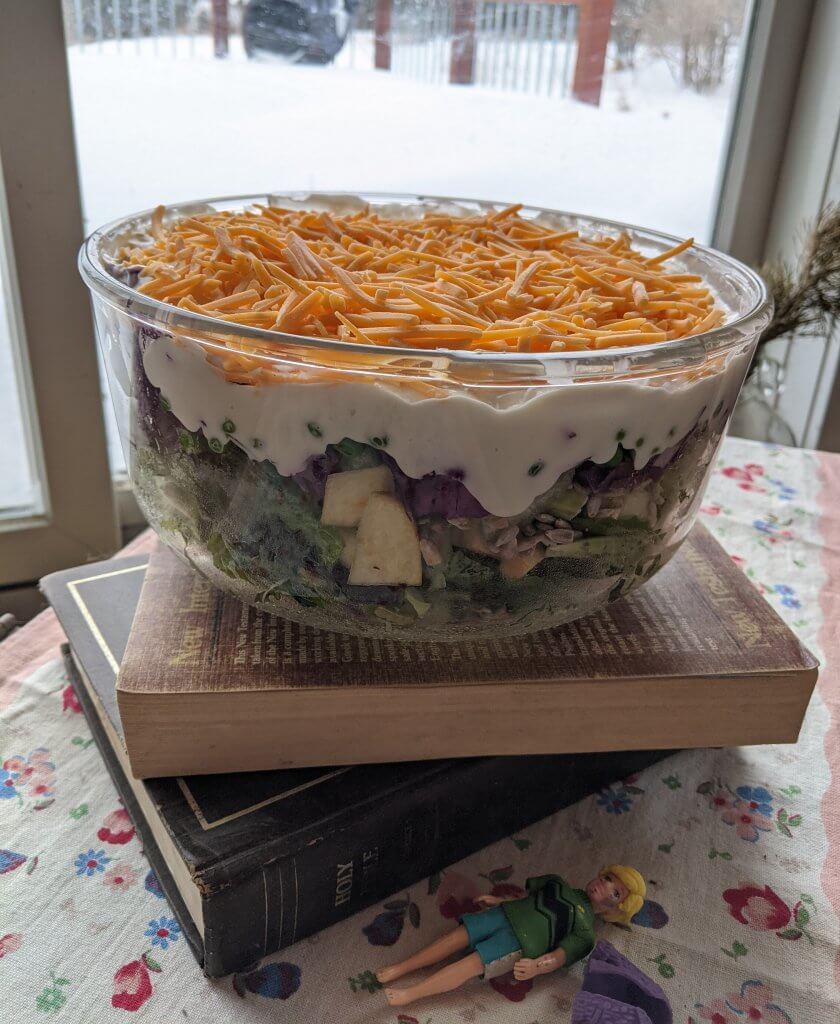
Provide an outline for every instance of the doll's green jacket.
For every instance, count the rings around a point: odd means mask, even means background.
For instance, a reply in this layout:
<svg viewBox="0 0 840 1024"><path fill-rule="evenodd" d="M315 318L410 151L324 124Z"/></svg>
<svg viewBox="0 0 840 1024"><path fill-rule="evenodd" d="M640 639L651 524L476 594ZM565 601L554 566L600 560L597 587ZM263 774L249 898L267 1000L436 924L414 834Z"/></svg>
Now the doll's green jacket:
<svg viewBox="0 0 840 1024"><path fill-rule="evenodd" d="M586 892L572 887L556 874L529 878L526 882L527 895L521 899L505 902L500 906L520 944L524 957L534 959L561 948L565 953L567 966L587 956L595 946L594 913Z"/></svg>

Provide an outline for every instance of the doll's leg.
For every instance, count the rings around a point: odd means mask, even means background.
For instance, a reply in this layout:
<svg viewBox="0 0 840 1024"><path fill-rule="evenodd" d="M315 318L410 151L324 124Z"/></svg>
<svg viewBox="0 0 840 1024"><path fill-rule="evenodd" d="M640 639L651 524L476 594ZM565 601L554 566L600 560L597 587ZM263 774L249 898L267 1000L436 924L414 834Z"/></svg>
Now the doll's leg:
<svg viewBox="0 0 840 1024"><path fill-rule="evenodd" d="M469 944L469 939L466 928L460 924L455 930L444 935L412 956L403 961L376 971L376 976L380 983L385 984L402 977L406 974L421 968L431 966L452 955L466 948Z"/></svg>
<svg viewBox="0 0 840 1024"><path fill-rule="evenodd" d="M419 999L451 991L457 988L472 978L480 976L484 971L484 966L478 953L474 952L467 956L441 969L422 981L403 989L385 988L384 993L389 1003L394 1006L402 1006Z"/></svg>

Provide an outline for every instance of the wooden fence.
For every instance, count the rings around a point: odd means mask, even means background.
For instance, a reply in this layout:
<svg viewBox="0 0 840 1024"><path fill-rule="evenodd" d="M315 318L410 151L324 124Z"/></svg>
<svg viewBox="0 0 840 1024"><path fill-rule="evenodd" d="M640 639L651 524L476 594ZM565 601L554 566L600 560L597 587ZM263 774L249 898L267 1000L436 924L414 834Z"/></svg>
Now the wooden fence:
<svg viewBox="0 0 840 1024"><path fill-rule="evenodd" d="M373 66L400 75L436 82L556 96L571 95L579 101L597 105L600 100L614 0L422 0L365 0L357 10L357 25L337 62L353 69ZM227 57L232 34L239 31L244 3L230 0L63 0L68 43L83 46L115 40L117 44L151 38L158 53L158 40L171 39L173 56L177 53L176 38L188 36L193 51L195 37L212 35L214 56ZM373 45L355 47L354 32Z"/></svg>

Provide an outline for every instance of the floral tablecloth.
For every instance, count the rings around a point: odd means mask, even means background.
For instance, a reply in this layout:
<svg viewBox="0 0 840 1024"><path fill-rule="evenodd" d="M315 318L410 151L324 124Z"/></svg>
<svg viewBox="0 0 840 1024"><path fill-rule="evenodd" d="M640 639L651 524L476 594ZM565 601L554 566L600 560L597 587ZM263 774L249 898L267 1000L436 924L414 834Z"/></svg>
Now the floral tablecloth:
<svg viewBox="0 0 840 1024"><path fill-rule="evenodd" d="M509 975L488 983L479 981L400 1013L388 1006L371 973L379 966L403 957L449 927L479 892L518 893L527 876L555 871L582 885L604 862L627 861L644 870L649 899L630 932L605 924L600 932L664 987L678 1024L831 1024L840 1020L840 961L838 957L840 890L840 457L728 440L702 510L706 522L755 584L823 661L822 675L798 745L683 752L453 866L442 874L277 955L253 973L212 982L201 977L100 759L57 656L61 633L50 611L0 645L0 1021L112 1022L131 1014L149 1022L272 1021L410 1024L563 1022L580 983L581 966L519 984Z"/></svg>

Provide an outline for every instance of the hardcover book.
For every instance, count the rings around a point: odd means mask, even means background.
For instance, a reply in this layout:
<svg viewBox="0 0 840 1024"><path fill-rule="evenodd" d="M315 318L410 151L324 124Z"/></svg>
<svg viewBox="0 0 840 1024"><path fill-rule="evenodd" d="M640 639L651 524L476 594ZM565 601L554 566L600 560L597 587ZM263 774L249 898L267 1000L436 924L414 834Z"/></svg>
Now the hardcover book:
<svg viewBox="0 0 840 1024"><path fill-rule="evenodd" d="M795 742L817 676L817 663L704 527L698 525L671 562L645 586L587 618L524 637L450 644L393 640L377 641L321 631L260 613L215 589L162 545L152 555L118 681L118 701L132 773L138 777L468 756L538 754Z"/></svg>
<svg viewBox="0 0 840 1024"><path fill-rule="evenodd" d="M668 751L639 751L597 755L477 758L451 761L331 767L138 780L130 776L114 686L146 570L145 556L90 565L49 576L41 583L73 647L66 652L68 671L101 752L187 940L207 975L215 977L251 967L257 960L388 897L474 851L665 757Z"/></svg>

